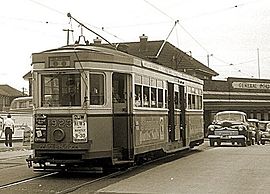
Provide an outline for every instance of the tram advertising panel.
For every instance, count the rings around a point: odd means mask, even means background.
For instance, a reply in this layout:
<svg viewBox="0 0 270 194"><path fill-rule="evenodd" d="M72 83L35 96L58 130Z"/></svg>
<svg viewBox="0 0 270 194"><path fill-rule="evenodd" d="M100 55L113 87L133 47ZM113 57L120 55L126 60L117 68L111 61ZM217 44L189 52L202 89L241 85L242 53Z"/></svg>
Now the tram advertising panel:
<svg viewBox="0 0 270 194"><path fill-rule="evenodd" d="M45 115L36 115L35 118L35 142L46 142L47 132L47 116Z"/></svg>

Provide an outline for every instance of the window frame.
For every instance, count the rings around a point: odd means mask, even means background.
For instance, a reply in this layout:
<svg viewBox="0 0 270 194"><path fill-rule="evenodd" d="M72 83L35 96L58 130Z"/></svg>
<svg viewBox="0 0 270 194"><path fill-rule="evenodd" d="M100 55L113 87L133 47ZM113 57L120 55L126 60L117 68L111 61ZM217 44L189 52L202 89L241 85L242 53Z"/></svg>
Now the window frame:
<svg viewBox="0 0 270 194"><path fill-rule="evenodd" d="M106 95L107 97L106 88L106 74L102 72L89 72L89 92L88 90L89 98L89 106L91 107L100 106L98 107L102 106L105 106L106 104ZM93 91L98 94L99 93L100 93L98 97L102 97L103 95L103 103L97 104L96 103L94 104L90 103L92 102L92 97L91 93L92 89L95 89L91 87L91 75L99 75L103 76L103 82L102 80L103 86L103 92L101 93L97 90L98 91ZM99 98L98 101L100 100ZM95 83L94 81L93 83Z"/></svg>

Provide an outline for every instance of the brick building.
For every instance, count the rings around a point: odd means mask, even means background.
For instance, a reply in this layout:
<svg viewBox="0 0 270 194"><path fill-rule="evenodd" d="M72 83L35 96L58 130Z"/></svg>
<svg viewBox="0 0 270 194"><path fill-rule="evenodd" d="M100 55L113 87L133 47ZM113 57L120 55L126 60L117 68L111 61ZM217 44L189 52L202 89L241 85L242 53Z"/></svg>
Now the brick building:
<svg viewBox="0 0 270 194"><path fill-rule="evenodd" d="M212 120L215 113L222 110L238 110L247 113L248 118L255 118L261 120L270 120L270 80L264 79L237 78L236 78L231 77L224 81L218 80L206 80L204 83L204 105L205 125L208 126Z"/></svg>

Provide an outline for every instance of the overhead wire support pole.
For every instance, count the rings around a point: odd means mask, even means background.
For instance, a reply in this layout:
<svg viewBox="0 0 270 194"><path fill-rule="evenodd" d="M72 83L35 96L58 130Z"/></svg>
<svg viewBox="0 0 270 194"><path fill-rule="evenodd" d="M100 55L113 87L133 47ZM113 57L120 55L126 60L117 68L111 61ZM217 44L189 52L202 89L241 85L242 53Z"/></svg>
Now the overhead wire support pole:
<svg viewBox="0 0 270 194"><path fill-rule="evenodd" d="M167 37L164 41L156 55L155 58L159 58L158 57L160 54L162 50L165 45L165 44L173 31L176 26L179 22L179 20L176 20L173 27Z"/></svg>
<svg viewBox="0 0 270 194"><path fill-rule="evenodd" d="M94 34L101 38L105 41L110 45L116 49L116 47L106 39L100 35L89 28L82 23L76 19L69 13L66 15L71 19L72 19L80 25Z"/></svg>
<svg viewBox="0 0 270 194"><path fill-rule="evenodd" d="M260 59L259 48L257 48L257 58L258 72L258 77L260 80Z"/></svg>
<svg viewBox="0 0 270 194"><path fill-rule="evenodd" d="M69 45L69 36L70 32L73 32L73 30L69 29L64 29L62 30L67 32L67 45Z"/></svg>

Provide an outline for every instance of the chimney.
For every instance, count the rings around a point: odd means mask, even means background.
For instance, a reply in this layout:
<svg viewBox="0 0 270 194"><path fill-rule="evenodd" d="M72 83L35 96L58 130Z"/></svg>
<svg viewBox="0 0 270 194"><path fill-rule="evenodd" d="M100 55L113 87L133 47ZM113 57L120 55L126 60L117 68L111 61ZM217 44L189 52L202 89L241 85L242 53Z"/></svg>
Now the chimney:
<svg viewBox="0 0 270 194"><path fill-rule="evenodd" d="M146 37L144 33L143 35L139 37L140 39L140 46L139 51L142 52L146 51L147 49L147 41L148 37L147 36Z"/></svg>
<svg viewBox="0 0 270 194"><path fill-rule="evenodd" d="M97 37L95 38L97 39L93 39L94 45L101 45L101 41L103 41Z"/></svg>

